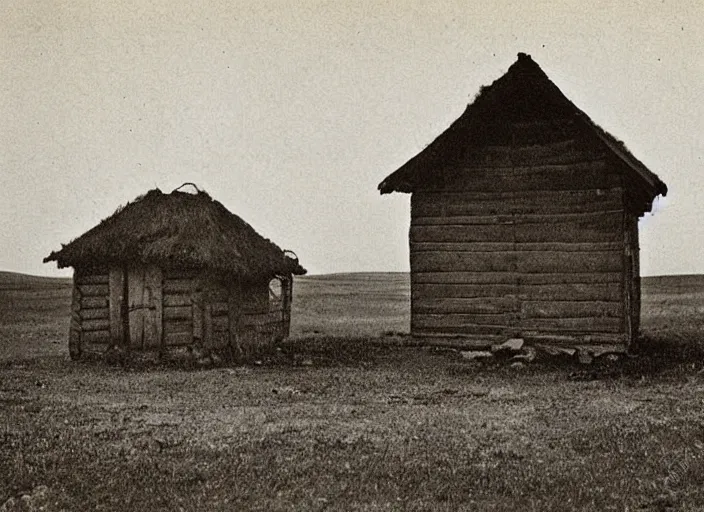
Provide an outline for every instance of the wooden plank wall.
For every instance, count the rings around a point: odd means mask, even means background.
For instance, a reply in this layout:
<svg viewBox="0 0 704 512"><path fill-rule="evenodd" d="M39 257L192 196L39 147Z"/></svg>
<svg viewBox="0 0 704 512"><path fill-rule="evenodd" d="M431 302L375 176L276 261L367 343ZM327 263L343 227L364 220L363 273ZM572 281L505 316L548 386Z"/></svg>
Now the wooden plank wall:
<svg viewBox="0 0 704 512"><path fill-rule="evenodd" d="M167 270L152 274L150 285L150 305L154 303L157 318L161 319L148 345L131 347L135 350L184 346L200 343L207 349L223 349L229 346L248 355L286 336L287 321L286 306L291 307L289 295L270 302L268 282L240 291L237 286L229 287L214 280L204 279L195 272ZM113 344L122 345L125 341L124 311L125 273L121 268L108 272L75 274L69 342L71 356L76 358L85 352L103 353ZM283 289L290 294L290 286Z"/></svg>
<svg viewBox="0 0 704 512"><path fill-rule="evenodd" d="M195 324L198 324L198 334L200 334L200 322L194 322L194 318L199 319L200 315L194 315L194 311L199 311L200 305L197 296L195 274L190 272L171 270L163 270L162 307L163 322L162 333L165 347L188 345L192 343L194 338Z"/></svg>
<svg viewBox="0 0 704 512"><path fill-rule="evenodd" d="M109 288L109 275L107 271L86 271L74 273L74 300L78 301L79 307L77 312L78 316L78 321L72 317L72 328L75 323L80 323L80 354L87 353L103 353L111 345L112 339L110 327Z"/></svg>
<svg viewBox="0 0 704 512"><path fill-rule="evenodd" d="M242 292L242 316L240 322L240 345L245 355L252 354L267 346L271 346L276 341L285 337L284 331L286 324L284 302L282 298L270 301L269 284L264 282L246 287Z"/></svg>
<svg viewBox="0 0 704 512"><path fill-rule="evenodd" d="M216 280L212 280L193 271L177 270L165 270L164 274L162 299L163 307L163 332L165 348L195 344L201 344L208 350L225 348L229 343L229 322L228 318L229 302L229 290Z"/></svg>
<svg viewBox="0 0 704 512"><path fill-rule="evenodd" d="M432 186L412 194L410 238L412 305L412 333L417 336L463 335L499 338L518 335L544 339L580 336L606 343L622 341L624 332L623 275L624 266L623 191L620 176L597 150L574 139L539 146L487 148L474 154L468 164L438 173L441 177Z"/></svg>
<svg viewBox="0 0 704 512"><path fill-rule="evenodd" d="M639 333L640 323L640 258L638 224L638 217L634 214L624 216L625 230L625 238L624 264L626 268L624 275L624 295L626 296L624 302L627 308L627 315L626 332L629 342L636 340Z"/></svg>
<svg viewBox="0 0 704 512"><path fill-rule="evenodd" d="M208 305L205 316L207 328L207 333L203 338L208 341L208 346L213 349L221 349L227 347L230 341L229 326L229 304L230 290L220 283L213 283L209 291Z"/></svg>

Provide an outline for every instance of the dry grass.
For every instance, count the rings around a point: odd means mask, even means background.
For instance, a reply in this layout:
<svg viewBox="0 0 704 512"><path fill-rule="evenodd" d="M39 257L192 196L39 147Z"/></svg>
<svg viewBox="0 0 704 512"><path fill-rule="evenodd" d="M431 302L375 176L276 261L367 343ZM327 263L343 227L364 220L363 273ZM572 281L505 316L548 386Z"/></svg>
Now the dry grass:
<svg viewBox="0 0 704 512"><path fill-rule="evenodd" d="M666 510L701 510L704 505L704 383L699 336L699 309L704 307L704 277L645 280L643 312L647 346L644 354L617 365L598 365L591 380L574 380L576 363L552 360L518 369L502 364L483 365L466 362L455 352L380 344L379 334L406 330L408 286L406 275L304 277L297 281L293 329L297 336L259 365L195 371L159 367L125 368L68 361L65 344L70 290L65 281L26 281L18 285L3 275L0 292L0 500L34 494L24 499L48 510Z"/></svg>

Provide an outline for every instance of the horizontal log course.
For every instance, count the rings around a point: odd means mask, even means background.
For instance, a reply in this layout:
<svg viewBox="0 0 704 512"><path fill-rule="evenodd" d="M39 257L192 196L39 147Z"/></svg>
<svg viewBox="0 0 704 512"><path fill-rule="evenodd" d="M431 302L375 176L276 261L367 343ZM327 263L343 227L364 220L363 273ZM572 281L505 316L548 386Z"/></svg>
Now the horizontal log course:
<svg viewBox="0 0 704 512"><path fill-rule="evenodd" d="M531 224L584 223L591 225L600 225L603 220L604 225L611 225L616 221L622 220L623 209L609 209L597 211L576 213L572 212L560 213L512 213L488 215L475 215L455 216L413 217L412 226L466 226L508 224L518 225Z"/></svg>
<svg viewBox="0 0 704 512"><path fill-rule="evenodd" d="M444 251L457 252L500 252L517 251L521 252L528 251L587 252L622 251L624 246L622 242L593 242L589 243L569 242L540 242L534 243L526 242L413 242L409 244L411 252L440 252Z"/></svg>
<svg viewBox="0 0 704 512"><path fill-rule="evenodd" d="M532 223L510 222L495 224L458 225L411 225L409 236L411 243L424 242L497 242L538 243L542 242L563 243L622 242L623 236L620 230L622 222L622 214L611 213L600 217L598 222L588 218L552 223L548 222Z"/></svg>
<svg viewBox="0 0 704 512"><path fill-rule="evenodd" d="M83 342L82 349L85 347L85 344L100 344L107 345L111 343L110 335L110 331L106 329L107 330L83 331L81 333L81 341Z"/></svg>
<svg viewBox="0 0 704 512"><path fill-rule="evenodd" d="M572 190L525 190L488 192L471 189L447 191L417 191L411 197L411 209L412 217L442 217L505 214L541 214L595 212L613 209L624 209L622 186L609 188L592 188Z"/></svg>
<svg viewBox="0 0 704 512"><path fill-rule="evenodd" d="M82 297L80 301L81 309L89 309L108 308L108 297L106 296L104 297Z"/></svg>
<svg viewBox="0 0 704 512"><path fill-rule="evenodd" d="M490 327L504 328L516 325L519 319L519 313L477 314L449 313L443 314L417 313L412 316L412 321L413 327L459 327L479 325Z"/></svg>
<svg viewBox="0 0 704 512"><path fill-rule="evenodd" d="M190 294L195 288L195 284L193 280L189 279L164 279L163 286L163 290L165 294Z"/></svg>
<svg viewBox="0 0 704 512"><path fill-rule="evenodd" d="M175 320L165 320L163 324L163 330L164 334L188 333L189 335L193 333L193 324L191 321Z"/></svg>
<svg viewBox="0 0 704 512"><path fill-rule="evenodd" d="M621 283L617 282L610 283L574 283L552 284L533 284L521 283L518 288L518 298L524 301L529 300L582 301L590 301L619 302L622 298Z"/></svg>
<svg viewBox="0 0 704 512"><path fill-rule="evenodd" d="M106 297L109 295L109 288L108 284L87 284L83 285L79 285L79 289L82 296L85 297L93 296Z"/></svg>
<svg viewBox="0 0 704 512"><path fill-rule="evenodd" d="M527 284L532 285L578 283L582 284L601 283L620 283L623 275L619 272L582 272L574 268L575 272L557 273L540 273L508 272L446 271L420 271L414 270L411 275L412 288L417 284Z"/></svg>
<svg viewBox="0 0 704 512"><path fill-rule="evenodd" d="M411 290L411 300L424 299L441 299L464 298L469 299L478 298L489 299L510 296L523 300L549 300L596 301L617 302L621 300L621 283L593 283L589 284L577 283L551 284L453 284L422 284L414 283Z"/></svg>
<svg viewBox="0 0 704 512"><path fill-rule="evenodd" d="M165 345L170 346L190 345L193 341L193 336L191 332L182 332L170 333L164 332L164 341Z"/></svg>
<svg viewBox="0 0 704 512"><path fill-rule="evenodd" d="M229 290L221 286L213 286L208 289L208 299L212 304L219 303L223 303L227 304L228 299L229 295Z"/></svg>
<svg viewBox="0 0 704 512"><path fill-rule="evenodd" d="M411 327L411 335L414 337L421 337L430 336L434 337L441 336L493 336L505 338L512 337L520 330L515 326L488 325L467 323L460 325L436 325L416 324L412 322Z"/></svg>
<svg viewBox="0 0 704 512"><path fill-rule="evenodd" d="M487 166L443 169L432 180L433 191L472 190L480 190L486 192L504 192L542 190L580 190L598 188L610 189L621 186L621 176L614 171L606 169L601 161L591 164L590 162L578 163L558 169L546 164L559 164L563 162L541 162L533 167L519 162L506 162L508 168L487 168Z"/></svg>
<svg viewBox="0 0 704 512"><path fill-rule="evenodd" d="M100 331L104 330L109 332L110 323L109 319L91 319L89 320L83 320L81 323L81 328L82 332L95 331Z"/></svg>
<svg viewBox="0 0 704 512"><path fill-rule="evenodd" d="M473 298L429 298L424 297L413 300L411 310L414 315L421 314L443 314L460 313L474 315L493 315L507 313L517 313L521 310L521 305L518 299L514 297Z"/></svg>
<svg viewBox="0 0 704 512"><path fill-rule="evenodd" d="M190 306L192 303L192 295L190 294L184 295L176 294L167 294L163 296L163 307L175 307Z"/></svg>
<svg viewBox="0 0 704 512"><path fill-rule="evenodd" d="M109 282L109 274L105 273L106 274L90 274L82 275L78 274L73 278L78 286L84 285L103 284L107 285Z"/></svg>
<svg viewBox="0 0 704 512"><path fill-rule="evenodd" d="M533 344L560 345L567 345L574 346L577 344L602 345L621 345L626 343L626 337L624 333L602 333L576 332L568 334L547 333L543 331L536 331L526 330L522 332L522 336L526 342Z"/></svg>
<svg viewBox="0 0 704 512"><path fill-rule="evenodd" d="M623 266L623 254L619 251L607 251L582 253L578 252L543 251L544 252L528 251L524 252L512 251L488 253L484 252L468 252L439 251L435 252L419 252L411 253L410 264L413 272L451 271L464 272L510 272L533 273L566 273L576 270L583 272L619 272Z"/></svg>
<svg viewBox="0 0 704 512"><path fill-rule="evenodd" d="M546 332L570 332L574 331L583 332L591 332L614 333L623 332L623 322L622 318L595 317L590 318L525 318L521 320L520 325L522 329Z"/></svg>
<svg viewBox="0 0 704 512"><path fill-rule="evenodd" d="M192 321L192 306L188 305L189 306L169 306L163 308L163 318L166 320L183 320Z"/></svg>
<svg viewBox="0 0 704 512"><path fill-rule="evenodd" d="M518 289L518 285L514 283L504 284L476 284L432 283L427 284L419 283L414 283L411 288L411 297L412 301L426 299L451 299L456 298L489 300L502 297L510 296L517 297Z"/></svg>
<svg viewBox="0 0 704 512"><path fill-rule="evenodd" d="M596 158L603 158L604 152L593 146L584 144L578 139L573 137L561 140L555 140L547 141L543 144L527 144L523 146L516 146L512 135L510 141L504 140L500 137L496 138L496 133L492 136L492 132L488 131L489 142L495 137L495 144L485 145L475 149L465 158L469 165L479 165L505 167L513 165L549 164L579 164L587 160L591 161Z"/></svg>
<svg viewBox="0 0 704 512"><path fill-rule="evenodd" d="M105 308L87 309L80 309L80 316L82 320L103 319L109 319L109 308Z"/></svg>
<svg viewBox="0 0 704 512"><path fill-rule="evenodd" d="M162 269L162 273L164 280L188 280L190 281L197 278L199 274L198 270L186 269Z"/></svg>
<svg viewBox="0 0 704 512"><path fill-rule="evenodd" d="M227 302L214 302L211 306L211 313L214 317L217 316L228 315L229 306Z"/></svg>
<svg viewBox="0 0 704 512"><path fill-rule="evenodd" d="M581 301L577 302L568 300L558 301L553 300L549 301L522 301L521 314L522 318L606 318L622 318L623 314L623 304L619 302L587 301Z"/></svg>

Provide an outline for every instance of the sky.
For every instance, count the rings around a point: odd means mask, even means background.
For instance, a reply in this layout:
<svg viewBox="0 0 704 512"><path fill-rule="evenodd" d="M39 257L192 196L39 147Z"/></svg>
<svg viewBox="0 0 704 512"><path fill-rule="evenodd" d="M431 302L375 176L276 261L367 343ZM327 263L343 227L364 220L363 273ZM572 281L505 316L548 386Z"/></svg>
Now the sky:
<svg viewBox="0 0 704 512"><path fill-rule="evenodd" d="M409 195L378 195L377 184L426 146L463 112L480 88L504 74L519 52L529 53L567 97L625 145L668 185L669 191L640 222L642 275L704 273L704 228L699 212L704 146L704 3L699 0L606 1L342 0L251 1L141 0L2 0L0 20L0 269L40 275L72 275L41 260L150 188L169 192L185 182L193 182L283 248L294 250L310 273L408 270Z"/></svg>

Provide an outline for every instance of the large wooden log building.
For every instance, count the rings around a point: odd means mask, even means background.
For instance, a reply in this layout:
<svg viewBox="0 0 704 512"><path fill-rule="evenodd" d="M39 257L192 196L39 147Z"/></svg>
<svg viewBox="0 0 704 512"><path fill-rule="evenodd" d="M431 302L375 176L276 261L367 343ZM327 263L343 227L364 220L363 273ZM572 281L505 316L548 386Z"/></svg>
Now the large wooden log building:
<svg viewBox="0 0 704 512"><path fill-rule="evenodd" d="M562 94L530 56L521 53L506 74L481 91L462 115L437 139L378 185L382 194L394 192L411 193L410 257L411 271L411 334L418 337L461 337L464 345L483 345L511 337L522 337L528 341L604 351L625 351L638 336L640 309L638 218L651 209L654 198L667 192L666 185L612 136L603 130Z"/></svg>
<svg viewBox="0 0 704 512"><path fill-rule="evenodd" d="M74 267L73 301L69 337L69 353L74 360L88 353L103 354L112 350L122 354L135 351L164 355L181 349L204 357L215 354L245 358L289 335L292 293L292 275L305 273L297 259L258 234L251 226L202 191L192 193L177 191L167 194L155 189L136 199L60 250L50 254L44 261L56 261L59 267Z"/></svg>

